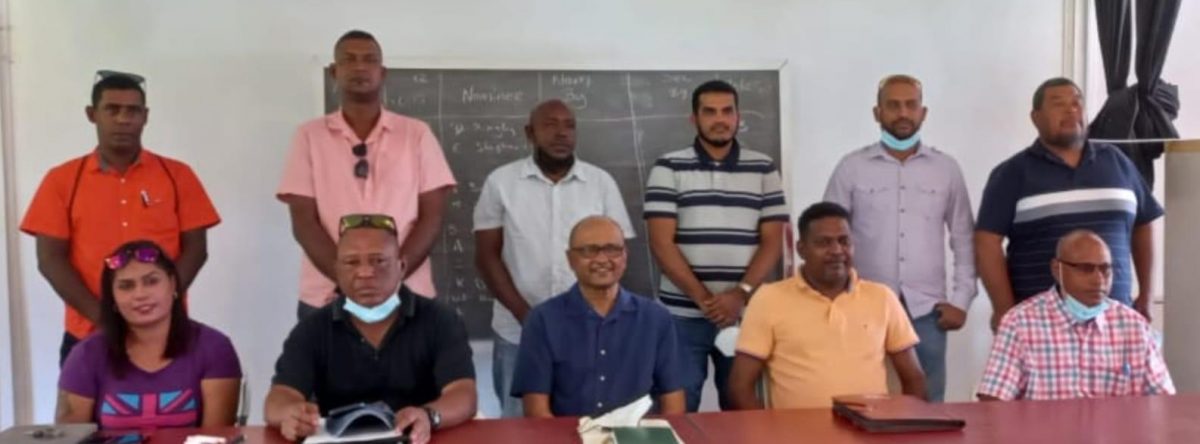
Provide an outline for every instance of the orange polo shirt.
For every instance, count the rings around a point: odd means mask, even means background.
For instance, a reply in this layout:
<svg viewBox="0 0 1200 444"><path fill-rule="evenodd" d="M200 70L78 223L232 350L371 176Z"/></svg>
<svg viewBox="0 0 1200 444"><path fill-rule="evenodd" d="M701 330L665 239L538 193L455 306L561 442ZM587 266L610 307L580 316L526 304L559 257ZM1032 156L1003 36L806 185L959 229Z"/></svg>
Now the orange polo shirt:
<svg viewBox="0 0 1200 444"><path fill-rule="evenodd" d="M917 344L918 338L899 300L886 285L859 279L853 272L848 290L831 299L811 288L798 272L793 277L763 286L755 292L745 312L737 345L738 352L763 360L769 372L771 409L830 407L834 395L887 394L885 354L902 351Z"/></svg>
<svg viewBox="0 0 1200 444"><path fill-rule="evenodd" d="M130 241L143 239L155 242L173 259L179 258L181 232L212 227L221 221L195 173L182 162L157 155L143 149L135 163L123 174L103 165L97 152L71 160L51 169L44 177L30 204L20 227L26 234L67 239L70 243L70 261L93 296L99 297L101 276L105 258L121 245ZM66 332L81 339L94 330L92 323L68 305L65 315Z"/></svg>

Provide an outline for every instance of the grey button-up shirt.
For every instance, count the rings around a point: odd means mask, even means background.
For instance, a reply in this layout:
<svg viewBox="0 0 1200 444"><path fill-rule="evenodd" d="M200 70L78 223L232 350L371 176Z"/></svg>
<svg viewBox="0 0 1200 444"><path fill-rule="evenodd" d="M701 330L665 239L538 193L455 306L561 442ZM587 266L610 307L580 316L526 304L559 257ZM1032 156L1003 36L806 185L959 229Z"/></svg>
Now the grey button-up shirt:
<svg viewBox="0 0 1200 444"><path fill-rule="evenodd" d="M926 145L917 146L917 151L903 163L888 154L879 142L847 154L837 165L825 191L824 200L841 204L852 213L851 229L855 248L854 263L861 277L886 284L905 298L911 317L916 318L928 314L938 302L947 302L966 311L977 292L972 239L974 223L967 189L958 163L950 156ZM946 228L950 231L949 244L954 258L952 291L946 292Z"/></svg>

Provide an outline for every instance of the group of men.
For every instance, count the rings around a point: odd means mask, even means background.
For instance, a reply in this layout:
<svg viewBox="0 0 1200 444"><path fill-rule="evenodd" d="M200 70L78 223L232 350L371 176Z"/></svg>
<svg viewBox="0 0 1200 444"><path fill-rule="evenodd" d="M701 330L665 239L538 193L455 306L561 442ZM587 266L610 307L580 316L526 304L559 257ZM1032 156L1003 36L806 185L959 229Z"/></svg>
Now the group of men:
<svg viewBox="0 0 1200 444"><path fill-rule="evenodd" d="M656 300L621 288L633 227L616 183L606 171L575 157L576 123L570 106L553 99L533 108L524 131L533 153L490 173L474 210L476 267L494 298L493 381L504 416L595 415L650 395L661 413L697 411L711 361L721 409L827 407L833 395L886 392L885 361L895 369L904 393L939 402L944 396L946 333L962 327L976 290L976 269L992 301L996 338L978 394L984 399L1039 399L1168 393L1174 390L1148 322L1152 224L1163 213L1131 162L1112 146L1087 141L1080 89L1067 79L1051 79L1036 89L1031 114L1039 139L991 172L976 225L963 175L955 159L922 141L920 130L927 113L919 80L898 74L879 83L874 115L881 128L880 141L847 154L833 171L822 202L806 208L796 224L801 265L792 277L768 284L781 259L789 213L775 160L738 143L738 92L725 81L707 81L693 91L691 119L698 133L690 145L658 158L645 182L644 217L652 255L661 273ZM304 251L297 324L284 344L265 408L267 421L292 440L312 433L329 410L360 401L386 400L417 442L476 415L475 375L465 328L456 314L436 301L427 257L440 230L446 198L456 183L438 142L426 123L383 109L380 93L385 73L380 44L365 31L351 31L336 41L331 72L340 93L341 109L299 127L276 196L290 208L293 235ZM86 111L99 136L95 151L51 169L34 197L20 229L37 237L38 268L68 307L62 355L95 327L101 259L123 241L145 238L156 242L177 260L185 289L206 260L205 231L220 221L199 180L184 163L151 153L140 145L148 110L140 76L101 71ZM947 238L953 257L949 289L945 253ZM755 391L766 380L768 399Z"/></svg>

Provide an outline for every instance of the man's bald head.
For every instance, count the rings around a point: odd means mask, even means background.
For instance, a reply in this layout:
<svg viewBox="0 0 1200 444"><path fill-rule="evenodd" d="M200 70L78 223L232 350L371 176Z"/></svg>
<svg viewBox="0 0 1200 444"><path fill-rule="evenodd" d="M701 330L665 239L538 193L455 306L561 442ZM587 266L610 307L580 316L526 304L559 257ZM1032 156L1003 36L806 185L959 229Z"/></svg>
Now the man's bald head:
<svg viewBox="0 0 1200 444"><path fill-rule="evenodd" d="M1059 239L1056 249L1056 257L1068 260L1078 260L1077 256L1093 253L1099 251L1103 251L1105 256L1110 256L1111 254L1106 242L1098 235L1092 231L1084 229L1078 229L1070 232Z"/></svg>
<svg viewBox="0 0 1200 444"><path fill-rule="evenodd" d="M570 107L562 101L557 99L551 99L538 104L530 113L529 121L525 128L526 138L535 149L535 159L542 168L565 174L573 164L576 139L576 120Z"/></svg>
<svg viewBox="0 0 1200 444"><path fill-rule="evenodd" d="M528 124L533 125L538 118L552 112L561 112L565 111L566 114L573 116L573 113L568 105L560 99L550 99L537 104L530 113Z"/></svg>
<svg viewBox="0 0 1200 444"><path fill-rule="evenodd" d="M1102 303L1109 294L1112 287L1112 260L1110 251L1104 240L1094 232L1087 230L1074 230L1063 236L1058 242L1056 256L1051 262L1051 273L1059 285L1061 290L1083 304L1090 307Z"/></svg>
<svg viewBox="0 0 1200 444"><path fill-rule="evenodd" d="M581 233L588 233L600 230L613 230L609 233L616 233L617 237L623 244L624 238L624 234L622 229L616 221L609 217L601 215L593 215L582 219L571 229L569 237L569 246L575 246Z"/></svg>

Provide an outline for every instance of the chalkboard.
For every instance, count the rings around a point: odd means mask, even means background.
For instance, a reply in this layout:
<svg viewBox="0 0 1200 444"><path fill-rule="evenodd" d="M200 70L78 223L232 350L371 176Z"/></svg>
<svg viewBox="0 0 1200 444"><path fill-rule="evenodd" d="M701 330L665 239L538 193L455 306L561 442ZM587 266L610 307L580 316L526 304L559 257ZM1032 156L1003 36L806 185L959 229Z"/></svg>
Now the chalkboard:
<svg viewBox="0 0 1200 444"><path fill-rule="evenodd" d="M426 121L439 139L458 184L448 206L443 232L431 255L438 300L452 304L465 321L472 338L489 336L493 299L474 268L473 209L487 175L497 167L532 153L522 131L535 104L557 97L572 107L577 118L577 157L605 169L617 182L638 235L629 244L628 268L622 285L641 295L654 295L658 277L648 248L645 225L642 221L642 196L649 169L660 155L690 146L697 130L689 121L691 91L708 79L724 79L738 88L742 121L738 138L743 145L780 161L779 71L775 70L726 71L497 70L455 69L388 69L384 87L384 106L389 110ZM338 109L337 89L331 78L325 77L325 112Z"/></svg>

